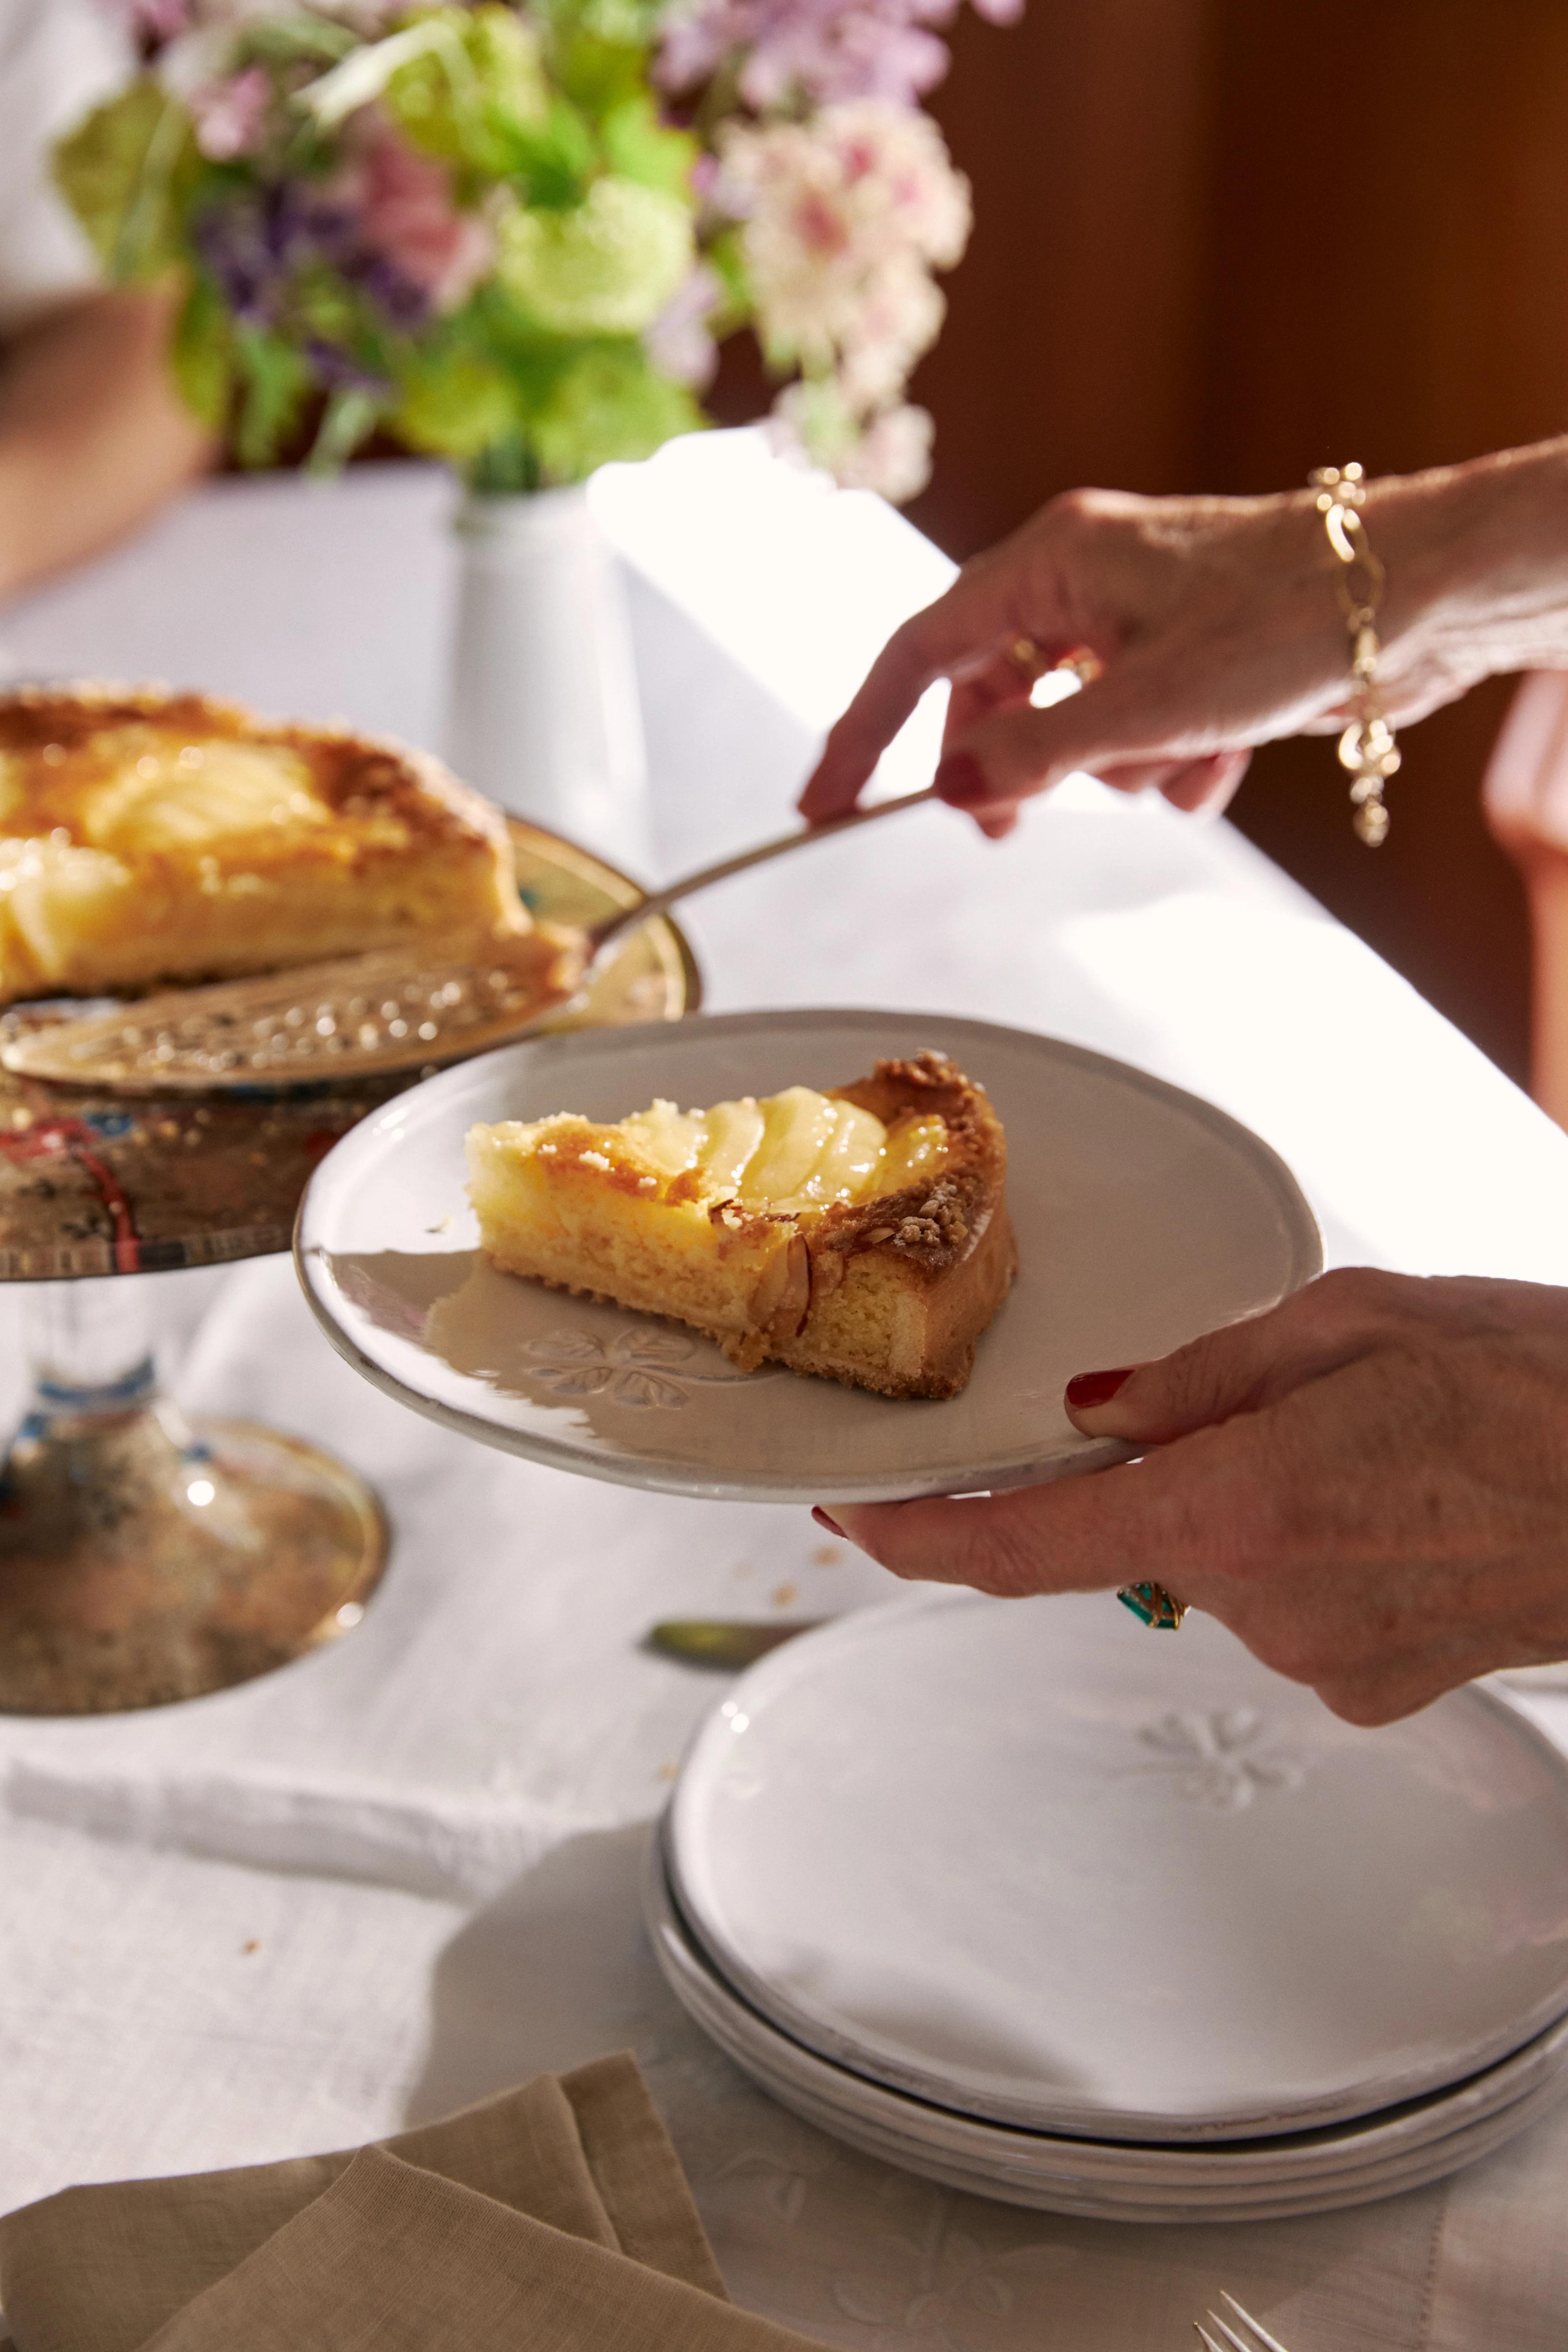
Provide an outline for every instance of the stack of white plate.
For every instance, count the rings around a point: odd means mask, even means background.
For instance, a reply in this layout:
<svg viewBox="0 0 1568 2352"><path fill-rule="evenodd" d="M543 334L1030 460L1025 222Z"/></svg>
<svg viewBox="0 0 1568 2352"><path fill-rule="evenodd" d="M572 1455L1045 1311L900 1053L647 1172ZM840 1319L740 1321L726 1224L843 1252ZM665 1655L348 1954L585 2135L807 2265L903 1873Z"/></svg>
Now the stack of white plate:
<svg viewBox="0 0 1568 2352"><path fill-rule="evenodd" d="M689 2014L752 2075L794 2111L856 2146L949 2184L1016 2202L1096 2217L1163 2221L1276 2217L1364 2202L1436 2179L1500 2146L1568 2092L1568 1760L1501 1700L1468 1688L1392 1728L1358 1730L1262 1668L1215 1623L1192 1617L1178 1636L1147 1631L1107 1596L1008 1602L943 1591L858 1614L790 1644L743 1676L693 1743L649 1866L647 1915L661 1969Z"/></svg>

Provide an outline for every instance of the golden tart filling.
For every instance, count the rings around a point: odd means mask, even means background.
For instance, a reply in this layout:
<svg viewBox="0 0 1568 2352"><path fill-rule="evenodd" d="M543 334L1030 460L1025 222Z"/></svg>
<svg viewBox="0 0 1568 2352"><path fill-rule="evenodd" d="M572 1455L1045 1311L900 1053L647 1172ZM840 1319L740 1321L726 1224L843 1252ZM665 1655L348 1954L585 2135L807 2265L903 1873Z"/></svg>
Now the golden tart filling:
<svg viewBox="0 0 1568 2352"><path fill-rule="evenodd" d="M470 1190L485 1252L503 1270L680 1320L706 1332L747 1369L767 1359L894 1395L951 1396L968 1380L978 1336L996 1311L1016 1271L1016 1249L1005 1203L1005 1138L984 1091L940 1055L879 1064L868 1079L825 1093L802 1086L688 1111L661 1100L614 1125L569 1115L474 1128L467 1139Z"/></svg>
<svg viewBox="0 0 1568 2352"><path fill-rule="evenodd" d="M43 993L85 993L262 971L415 939L479 939L526 931L504 820L431 760L342 730L268 723L236 706L195 695L87 688L0 695L0 1003Z"/></svg>

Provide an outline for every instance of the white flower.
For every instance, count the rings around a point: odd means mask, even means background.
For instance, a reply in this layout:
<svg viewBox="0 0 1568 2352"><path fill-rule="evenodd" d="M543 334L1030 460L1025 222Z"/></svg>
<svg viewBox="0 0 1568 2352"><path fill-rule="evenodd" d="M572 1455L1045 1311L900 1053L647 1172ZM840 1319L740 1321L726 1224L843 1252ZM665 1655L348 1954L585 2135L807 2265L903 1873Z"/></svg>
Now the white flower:
<svg viewBox="0 0 1568 2352"><path fill-rule="evenodd" d="M841 392L862 413L896 400L916 358L934 341L944 310L929 267L952 265L961 255L971 221L968 184L952 169L935 123L878 100L826 108L814 121L732 126L723 137L717 201L743 219L742 241L764 345L775 362L801 363L809 374L839 372Z"/></svg>
<svg viewBox="0 0 1568 2352"><path fill-rule="evenodd" d="M838 384L848 405L858 414L900 399L912 364L935 341L947 308L942 294L913 253L891 256L869 276L853 314L839 337Z"/></svg>
<svg viewBox="0 0 1568 2352"><path fill-rule="evenodd" d="M887 407L868 417L853 413L832 380L793 383L778 396L773 415L784 447L800 449L834 476L842 488L871 489L893 503L902 503L923 488L930 476L934 424L927 411L909 404Z"/></svg>
<svg viewBox="0 0 1568 2352"><path fill-rule="evenodd" d="M693 225L689 208L674 196L625 179L609 175L594 183L584 205L566 211L512 210L499 224L497 275L500 282L543 327L561 333L637 334L648 328L668 304L690 269L693 258Z"/></svg>
<svg viewBox="0 0 1568 2352"><path fill-rule="evenodd" d="M929 413L917 405L904 404L885 410L874 417L858 443L842 456L835 470L841 486L874 490L891 503L900 504L918 494L930 478L934 425Z"/></svg>

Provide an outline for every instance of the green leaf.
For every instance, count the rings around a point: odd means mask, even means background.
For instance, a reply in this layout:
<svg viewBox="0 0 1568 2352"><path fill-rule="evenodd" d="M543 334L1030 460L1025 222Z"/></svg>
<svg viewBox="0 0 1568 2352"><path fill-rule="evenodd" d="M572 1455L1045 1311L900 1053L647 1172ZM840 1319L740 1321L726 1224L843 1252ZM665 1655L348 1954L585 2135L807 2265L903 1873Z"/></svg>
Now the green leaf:
<svg viewBox="0 0 1568 2352"><path fill-rule="evenodd" d="M717 275L723 288L723 302L709 319L710 331L717 335L726 333L752 317L754 299L743 247L743 230L738 226L731 226L713 236L705 246L703 257Z"/></svg>
<svg viewBox="0 0 1568 2352"><path fill-rule="evenodd" d="M293 14L253 18L239 27L232 58L237 68L253 63L287 67L304 63L326 68L340 61L359 45L360 37L348 25L334 23L319 16Z"/></svg>
<svg viewBox="0 0 1568 2352"><path fill-rule="evenodd" d="M315 378L307 361L280 337L254 328L239 328L234 337L244 392L235 447L241 465L257 468L275 462L300 423Z"/></svg>
<svg viewBox="0 0 1568 2352"><path fill-rule="evenodd" d="M655 38L668 0L535 0L534 13L542 19L552 55L559 47L581 37L620 48L647 49Z"/></svg>
<svg viewBox="0 0 1568 2352"><path fill-rule="evenodd" d="M603 342L579 354L560 374L547 405L531 422L531 436L548 478L561 483L584 478L604 462L645 458L673 436L700 428L705 419L689 392L656 372L638 341L628 340Z"/></svg>
<svg viewBox="0 0 1568 2352"><path fill-rule="evenodd" d="M169 358L172 375L182 398L194 415L212 431L220 431L227 419L233 383L233 335L228 315L218 291L204 272L193 278L171 341Z"/></svg>
<svg viewBox="0 0 1568 2352"><path fill-rule="evenodd" d="M486 352L506 378L521 423L525 428L548 407L563 375L585 353L596 349L595 339L564 337L542 329L512 305L499 288L485 289L473 307L482 320Z"/></svg>
<svg viewBox="0 0 1568 2352"><path fill-rule="evenodd" d="M464 468L469 488L477 494L493 496L531 495L542 486L538 455L521 435L512 434L489 446Z"/></svg>
<svg viewBox="0 0 1568 2352"><path fill-rule="evenodd" d="M317 479L333 478L375 427L383 405L376 396L360 386L335 386L329 397L305 465L307 475Z"/></svg>
<svg viewBox="0 0 1568 2352"><path fill-rule="evenodd" d="M697 154L697 142L689 134L661 123L654 100L644 90L616 105L605 115L600 126L602 145L610 169L616 176L662 192L689 204L692 201L691 172Z"/></svg>
<svg viewBox="0 0 1568 2352"><path fill-rule="evenodd" d="M594 137L582 113L565 99L553 97L542 125L521 127L511 144L507 172L528 207L541 210L570 210L584 202L597 159Z"/></svg>
<svg viewBox="0 0 1568 2352"><path fill-rule="evenodd" d="M337 272L320 263L309 263L296 269L289 286L289 323L291 333L300 339L326 343L343 350L355 350L370 323L364 299Z"/></svg>
<svg viewBox="0 0 1568 2352"><path fill-rule="evenodd" d="M643 44L604 38L590 31L576 29L551 43L549 53L552 74L569 98L592 118L600 121L645 91L648 55Z"/></svg>
<svg viewBox="0 0 1568 2352"><path fill-rule="evenodd" d="M189 116L152 78L143 75L90 114L56 146L52 163L55 180L108 273L118 282L130 284L153 281L182 257L184 216L203 171Z"/></svg>
<svg viewBox="0 0 1568 2352"><path fill-rule="evenodd" d="M411 353L401 370L400 397L388 420L394 431L414 449L464 463L474 459L492 445L502 442L518 425L519 402L509 373L494 361L455 342Z"/></svg>
<svg viewBox="0 0 1568 2352"><path fill-rule="evenodd" d="M529 133L546 121L550 95L535 32L513 10L500 5L482 5L472 9L447 7L424 12L392 40L424 44L387 79L382 101L413 144L441 163L500 178L515 173Z"/></svg>

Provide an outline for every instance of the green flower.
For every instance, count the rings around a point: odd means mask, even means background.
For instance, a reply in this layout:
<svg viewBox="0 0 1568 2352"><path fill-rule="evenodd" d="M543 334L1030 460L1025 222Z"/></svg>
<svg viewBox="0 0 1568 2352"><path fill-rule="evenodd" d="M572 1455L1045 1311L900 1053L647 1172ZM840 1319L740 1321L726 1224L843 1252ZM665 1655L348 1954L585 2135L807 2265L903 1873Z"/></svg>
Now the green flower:
<svg viewBox="0 0 1568 2352"><path fill-rule="evenodd" d="M155 279L183 257L182 215L201 166L188 114L153 79L143 75L132 82L119 96L96 109L56 147L54 178L107 272L120 283L143 283Z"/></svg>
<svg viewBox="0 0 1568 2352"><path fill-rule="evenodd" d="M705 419L688 390L657 373L637 341L602 343L580 353L562 373L543 410L531 420L530 434L547 478L559 483L584 479L603 463L644 459L674 436L700 429Z"/></svg>
<svg viewBox="0 0 1568 2352"><path fill-rule="evenodd" d="M561 334L637 334L661 312L693 264L694 242L690 210L676 196L619 177L607 175L593 184L583 205L568 211L512 210L499 225L497 274L500 286L542 325Z"/></svg>
<svg viewBox="0 0 1568 2352"><path fill-rule="evenodd" d="M401 373L401 397L389 420L394 430L414 449L461 462L471 461L515 430L518 420L518 400L508 377L494 362L476 352L450 346L411 353Z"/></svg>

